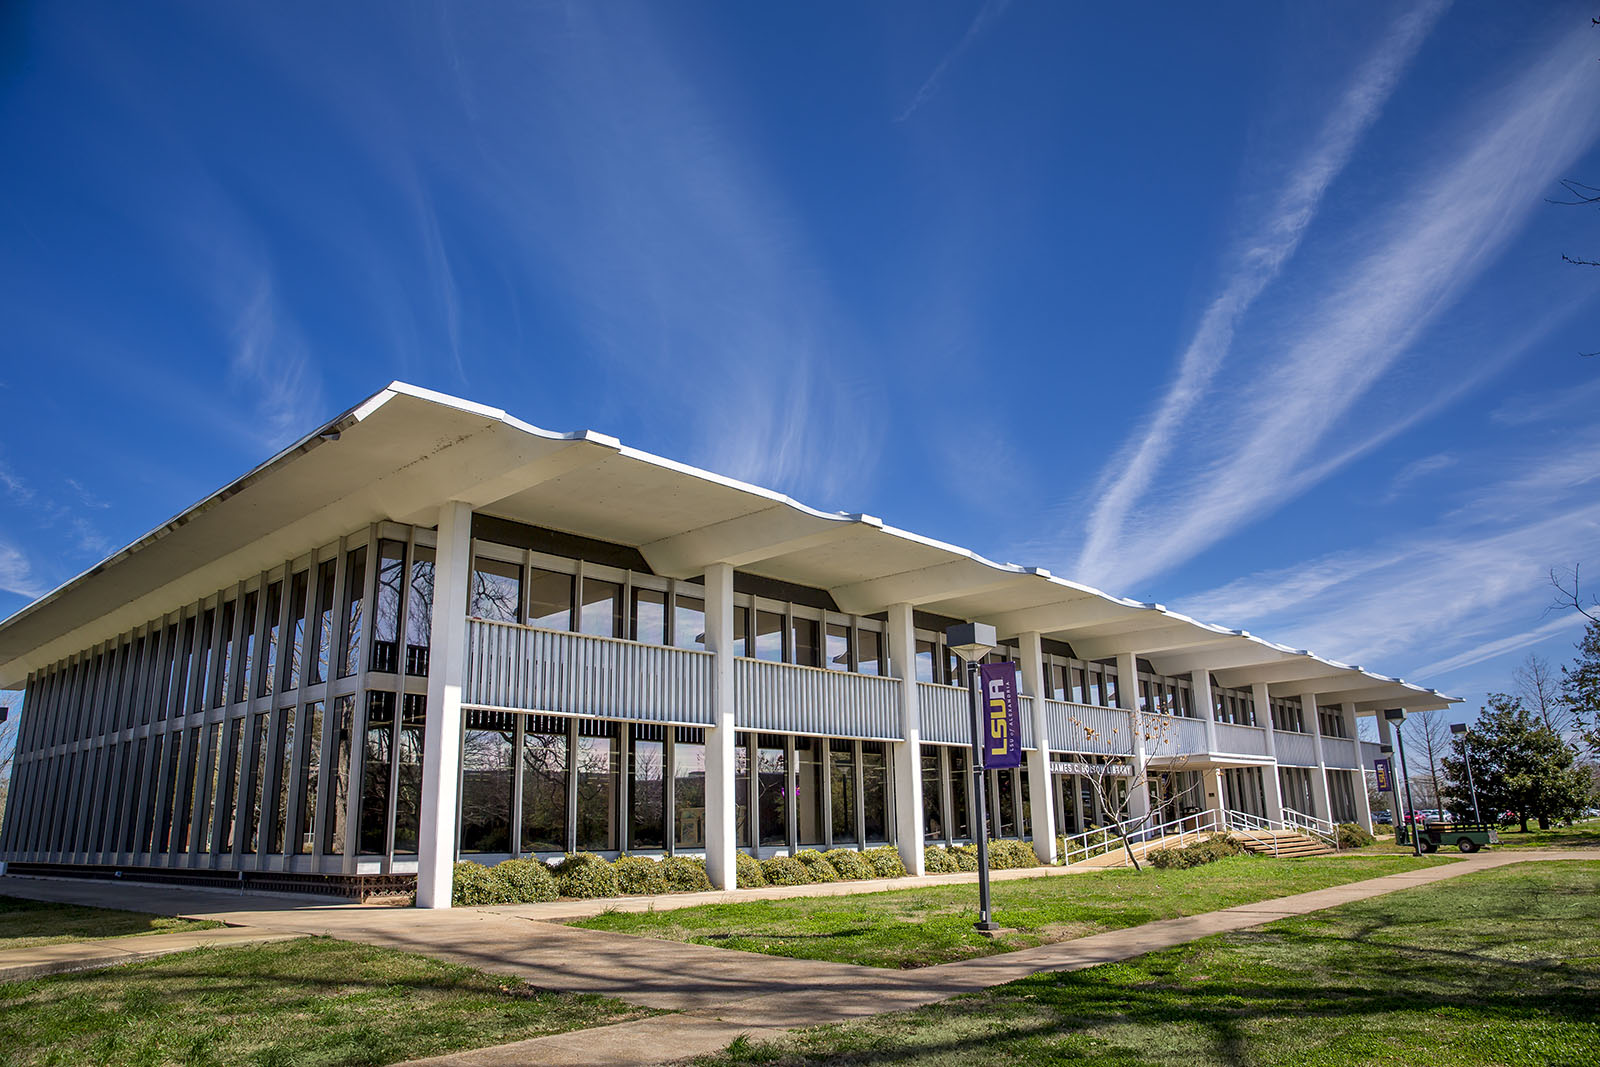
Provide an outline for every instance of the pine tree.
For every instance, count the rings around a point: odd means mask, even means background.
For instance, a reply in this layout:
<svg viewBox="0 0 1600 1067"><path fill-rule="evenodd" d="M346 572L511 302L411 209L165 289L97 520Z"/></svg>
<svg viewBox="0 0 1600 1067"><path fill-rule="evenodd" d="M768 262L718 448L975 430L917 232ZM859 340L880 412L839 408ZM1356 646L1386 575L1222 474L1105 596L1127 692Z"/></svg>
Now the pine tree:
<svg viewBox="0 0 1600 1067"><path fill-rule="evenodd" d="M1591 621L1587 624L1583 638L1577 646L1578 657L1572 665L1562 667L1562 699L1571 713L1577 727L1592 756L1600 759L1600 621Z"/></svg>

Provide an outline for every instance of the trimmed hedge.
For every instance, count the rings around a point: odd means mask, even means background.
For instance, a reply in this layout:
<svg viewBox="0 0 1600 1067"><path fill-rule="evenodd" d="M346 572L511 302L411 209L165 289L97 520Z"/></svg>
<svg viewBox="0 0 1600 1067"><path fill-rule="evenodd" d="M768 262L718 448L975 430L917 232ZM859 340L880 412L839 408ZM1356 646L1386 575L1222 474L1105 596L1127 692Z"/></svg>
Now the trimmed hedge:
<svg viewBox="0 0 1600 1067"><path fill-rule="evenodd" d="M603 858L590 853L568 853L556 867L555 872L561 895L572 898L592 898L618 896L620 891L616 872L612 864Z"/></svg>
<svg viewBox="0 0 1600 1067"><path fill-rule="evenodd" d="M818 883L831 883L839 880L839 873L819 850L812 849L803 849L795 854L795 859L805 866L811 882Z"/></svg>
<svg viewBox="0 0 1600 1067"><path fill-rule="evenodd" d="M1246 853L1242 845L1225 835L1216 835L1206 840L1181 847L1154 850L1148 853L1147 859L1152 867L1167 869L1185 869L1212 863L1230 856Z"/></svg>
<svg viewBox="0 0 1600 1067"><path fill-rule="evenodd" d="M612 865L618 888L625 895L658 895L668 892L668 881L658 862L647 857L631 856L623 854Z"/></svg>
<svg viewBox="0 0 1600 1067"><path fill-rule="evenodd" d="M990 870L1030 868L1039 866L1038 859L1031 846L1023 841L1011 839L990 841L988 848Z"/></svg>
<svg viewBox="0 0 1600 1067"><path fill-rule="evenodd" d="M494 875L488 867L471 861L462 861L454 864L452 883L452 905L465 906L514 903L508 882Z"/></svg>
<svg viewBox="0 0 1600 1067"><path fill-rule="evenodd" d="M808 867L795 857L785 856L775 856L760 862L767 884L775 886L796 886L809 884L813 881Z"/></svg>
<svg viewBox="0 0 1600 1067"><path fill-rule="evenodd" d="M747 853L740 851L737 855L736 862L737 884L739 888L755 888L762 887L768 884L762 863Z"/></svg>
<svg viewBox="0 0 1600 1067"><path fill-rule="evenodd" d="M862 880L871 879L876 876L870 861L859 851L846 848L834 848L823 855L842 880Z"/></svg>
<svg viewBox="0 0 1600 1067"><path fill-rule="evenodd" d="M960 868L955 857L943 846L934 846L924 849L924 863L925 871L930 874L953 873L959 872Z"/></svg>
<svg viewBox="0 0 1600 1067"><path fill-rule="evenodd" d="M712 890L707 874L704 860L698 857L672 856L662 860L659 865L670 892L700 892Z"/></svg>
<svg viewBox="0 0 1600 1067"><path fill-rule="evenodd" d="M974 844L948 846L947 850L956 864L959 871L966 872L975 872L979 869L977 849Z"/></svg>
<svg viewBox="0 0 1600 1067"><path fill-rule="evenodd" d="M507 893L514 903L531 903L553 901L558 897L557 881L547 865L539 859L512 859L504 861L490 869L490 874L505 884Z"/></svg>
<svg viewBox="0 0 1600 1067"><path fill-rule="evenodd" d="M890 846L879 846L865 850L862 854L871 867L875 876L879 878L897 878L906 877L908 873L897 848Z"/></svg>
<svg viewBox="0 0 1600 1067"><path fill-rule="evenodd" d="M1376 842L1376 838L1363 827L1356 823L1341 823L1336 828L1336 838L1339 849L1366 847Z"/></svg>

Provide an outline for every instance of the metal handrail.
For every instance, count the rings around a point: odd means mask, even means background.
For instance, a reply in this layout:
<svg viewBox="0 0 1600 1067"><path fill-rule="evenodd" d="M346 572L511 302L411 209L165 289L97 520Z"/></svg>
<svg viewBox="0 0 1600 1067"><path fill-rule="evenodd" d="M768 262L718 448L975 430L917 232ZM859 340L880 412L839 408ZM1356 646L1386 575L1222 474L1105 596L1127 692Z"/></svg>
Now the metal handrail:
<svg viewBox="0 0 1600 1067"><path fill-rule="evenodd" d="M1337 851L1339 847L1335 825L1330 821L1286 807L1283 809L1285 828L1304 832L1326 841Z"/></svg>
<svg viewBox="0 0 1600 1067"><path fill-rule="evenodd" d="M1273 856L1279 856L1279 840L1275 831L1280 828L1272 820L1246 812L1230 809L1225 814L1225 819L1231 831L1259 842L1265 841L1271 845Z"/></svg>
<svg viewBox="0 0 1600 1067"><path fill-rule="evenodd" d="M1133 829L1125 835L1129 846L1141 844L1148 853L1152 842L1158 844L1170 837L1182 838L1185 834L1205 832L1220 832L1224 829L1215 811L1205 810L1152 826ZM1062 839L1061 862L1065 866L1077 860L1084 860L1108 853L1122 847L1122 838L1117 836L1112 827L1102 827ZM1081 846L1073 848L1073 842L1082 842Z"/></svg>

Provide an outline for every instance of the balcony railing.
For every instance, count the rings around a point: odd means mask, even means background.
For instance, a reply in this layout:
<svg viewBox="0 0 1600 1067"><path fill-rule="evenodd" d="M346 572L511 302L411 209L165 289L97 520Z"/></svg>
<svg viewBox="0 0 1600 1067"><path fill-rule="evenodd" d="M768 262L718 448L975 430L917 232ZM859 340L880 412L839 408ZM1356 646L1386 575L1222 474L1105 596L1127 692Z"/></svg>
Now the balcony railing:
<svg viewBox="0 0 1600 1067"><path fill-rule="evenodd" d="M741 728L760 731L858 737L883 740L900 740L900 683L897 679L743 658L735 659L736 721Z"/></svg>
<svg viewBox="0 0 1600 1067"><path fill-rule="evenodd" d="M1329 767L1346 768L1358 768L1356 742L1350 739L1323 737L1323 752L1325 765Z"/></svg>
<svg viewBox="0 0 1600 1067"><path fill-rule="evenodd" d="M712 722L712 654L703 652L469 618L467 630L467 678L462 702L468 705L663 723L708 724Z"/></svg>
<svg viewBox="0 0 1600 1067"><path fill-rule="evenodd" d="M1144 714L1141 718L1145 735L1146 757L1153 760L1191 755L1203 755L1207 753L1205 722L1201 719L1179 716Z"/></svg>
<svg viewBox="0 0 1600 1067"><path fill-rule="evenodd" d="M1132 727L1127 711L1046 699L1045 704L1046 727L1051 750L1087 754L1128 755L1133 751Z"/></svg>
<svg viewBox="0 0 1600 1067"><path fill-rule="evenodd" d="M1314 740L1310 735L1279 730L1275 734L1275 740L1277 760L1280 765L1316 767Z"/></svg>
<svg viewBox="0 0 1600 1067"><path fill-rule="evenodd" d="M1241 724L1222 723L1215 723L1217 750L1224 753L1265 757L1267 752L1265 731L1260 728Z"/></svg>
<svg viewBox="0 0 1600 1067"><path fill-rule="evenodd" d="M953 744L971 744L970 706L968 692L965 688L924 682L918 682L918 695L922 741L930 743Z"/></svg>

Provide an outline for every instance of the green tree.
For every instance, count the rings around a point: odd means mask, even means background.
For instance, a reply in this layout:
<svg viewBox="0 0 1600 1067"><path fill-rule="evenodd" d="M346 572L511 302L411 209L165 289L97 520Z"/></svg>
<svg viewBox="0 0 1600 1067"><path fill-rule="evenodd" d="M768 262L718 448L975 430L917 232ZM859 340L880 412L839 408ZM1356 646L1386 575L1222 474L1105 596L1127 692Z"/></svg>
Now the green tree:
<svg viewBox="0 0 1600 1067"><path fill-rule="evenodd" d="M1470 745L1472 773L1481 811L1491 818L1503 811L1515 812L1525 833L1530 819L1536 819L1541 829L1548 829L1553 818L1570 818L1590 798L1591 782L1585 769L1577 765L1574 750L1511 695L1490 694L1473 727L1465 734L1465 744ZM1442 762L1452 815L1460 819L1471 814L1471 799L1461 737L1456 738Z"/></svg>
<svg viewBox="0 0 1600 1067"><path fill-rule="evenodd" d="M1587 625L1582 639L1577 646L1578 656L1572 665L1562 667L1562 700L1571 714L1576 728L1593 756L1600 759L1600 620L1591 620Z"/></svg>

